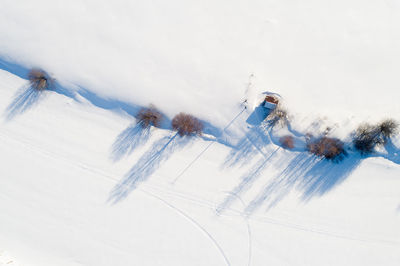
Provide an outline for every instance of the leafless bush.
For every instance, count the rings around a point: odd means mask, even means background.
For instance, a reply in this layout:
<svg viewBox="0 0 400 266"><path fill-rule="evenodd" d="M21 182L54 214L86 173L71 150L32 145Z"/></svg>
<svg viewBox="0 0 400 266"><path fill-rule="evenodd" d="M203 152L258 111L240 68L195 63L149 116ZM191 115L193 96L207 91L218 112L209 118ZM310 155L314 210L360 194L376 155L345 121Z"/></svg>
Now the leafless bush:
<svg viewBox="0 0 400 266"><path fill-rule="evenodd" d="M137 114L138 124L139 124L144 128L151 126L159 127L163 119L163 115L162 114L154 105L150 105L149 107L145 107L140 109L139 113Z"/></svg>
<svg viewBox="0 0 400 266"><path fill-rule="evenodd" d="M38 69L31 69L29 73L28 72L28 77L30 84L31 88L32 88L39 91L52 88L54 83L54 79L51 78L45 71Z"/></svg>
<svg viewBox="0 0 400 266"><path fill-rule="evenodd" d="M373 152L376 146L385 144L387 140L394 136L397 132L398 128L398 123L392 119L386 119L377 125L363 124L359 126L356 130L353 135L353 142L354 146L360 153L365 155Z"/></svg>
<svg viewBox="0 0 400 266"><path fill-rule="evenodd" d="M172 121L172 125L173 129L177 131L180 136L197 135L201 135L203 129L203 125L201 121L200 121L192 115L183 113L179 113L174 117Z"/></svg>
<svg viewBox="0 0 400 266"><path fill-rule="evenodd" d="M336 138L324 137L318 139L317 140L311 141L307 144L307 148L309 152L314 154L320 157L323 157L329 160L338 161L342 160L346 154L346 152L344 148L344 143L340 140Z"/></svg>
<svg viewBox="0 0 400 266"><path fill-rule="evenodd" d="M282 106L278 104L278 106L269 113L266 119L268 123L272 126L274 126L278 124L282 125L282 126L287 124L288 122L288 114L286 110L281 107Z"/></svg>
<svg viewBox="0 0 400 266"><path fill-rule="evenodd" d="M288 149L293 149L294 147L294 141L293 137L288 135L289 136L284 136L279 139L279 141L281 144L283 148Z"/></svg>
<svg viewBox="0 0 400 266"><path fill-rule="evenodd" d="M382 140L379 135L379 127L368 124L361 124L357 129L354 134L353 139L353 143L355 148L362 154L367 154L372 152L377 144L382 144Z"/></svg>
<svg viewBox="0 0 400 266"><path fill-rule="evenodd" d="M379 127L380 135L385 139L387 139L393 137L398 131L399 124L394 120L392 119L387 119L383 121L377 126Z"/></svg>

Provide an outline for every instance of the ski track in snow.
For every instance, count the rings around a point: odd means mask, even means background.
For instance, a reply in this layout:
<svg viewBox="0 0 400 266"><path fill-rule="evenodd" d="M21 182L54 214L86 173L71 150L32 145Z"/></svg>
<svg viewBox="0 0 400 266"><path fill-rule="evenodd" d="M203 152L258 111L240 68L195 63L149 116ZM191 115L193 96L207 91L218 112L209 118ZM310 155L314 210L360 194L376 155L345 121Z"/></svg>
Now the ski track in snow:
<svg viewBox="0 0 400 266"><path fill-rule="evenodd" d="M248 236L248 257L247 266L249 266L251 265L252 253L252 236L250 224L248 216L242 214L240 215L246 223L247 230ZM231 195L231 196L236 198L242 205L244 209L246 207L246 205L242 199L237 195L232 192L226 192L226 193ZM215 212L221 216L226 215L228 214L223 214L217 210L219 209L217 208L215 208Z"/></svg>
<svg viewBox="0 0 400 266"><path fill-rule="evenodd" d="M385 244L390 245L400 246L400 241L394 241L382 239L370 238L367 236L350 236L347 234L334 231L330 231L311 228L303 225L291 222L278 220L265 215L255 214L250 217L250 219L258 222L281 226L284 227L318 234L338 238L354 241ZM112 174L97 169L97 168L90 166L78 161L74 161L64 156L46 150L38 146L33 146L32 143L21 141L21 137L17 140L12 138L7 138L8 142L13 140L15 143L19 143L20 147L28 148L34 152L38 153L51 159L59 159L72 167L76 167L95 174L108 180L113 182L119 182L119 180L115 179ZM171 195L177 198L183 198L184 200L189 201L198 205L206 207L215 212L215 203L204 199L199 199L195 196L184 193L179 193L168 191L167 193L164 185L159 185L144 183L142 183L138 190L142 190L142 187L155 188L163 192ZM243 212L239 210L231 208L227 208L227 210L237 213L237 214L242 216ZM6 139L6 136L0 132L0 138ZM165 177L155 173L152 174L159 177Z"/></svg>
<svg viewBox="0 0 400 266"><path fill-rule="evenodd" d="M151 197L156 199L161 202L167 207L172 209L189 221L192 225L206 235L218 252L223 258L227 266L231 264L224 250L214 237L196 220L181 210L176 206L146 189L146 187L165 193L184 200L189 201L198 205L213 209L214 203L207 200L201 199L189 194L181 193L174 191L168 191L164 186L144 183L137 189ZM252 253L252 241L251 230L249 220L253 219L263 223L273 224L303 231L319 234L331 237L346 239L354 241L369 242L376 242L393 245L399 245L400 243L395 241L388 241L381 239L373 239L366 237L355 237L344 234L322 230L318 230L294 223L280 221L263 216L256 215L251 218L240 211L233 209L227 204L226 209L237 213L245 219L248 233L248 259L247 266L251 265ZM71 165L99 175L113 182L121 182L114 178L110 174L85 164L81 162L77 162L53 151L49 151L44 148L37 146L27 139L15 138L10 138L5 134L6 130L0 133L0 138L4 141L12 141L34 152L53 159L57 158ZM261 154L264 160L260 167L260 172L265 166L269 159L280 149L279 145L268 157L256 144L253 140L246 136L251 145ZM242 179L244 183L238 186L239 190L237 189L230 193L231 200L236 199L245 207L245 203L237 194L242 192L249 184L247 179ZM215 141L211 141L206 147L182 172L174 181L174 183L201 157ZM228 125L227 127L244 111L243 109ZM250 203L251 207L258 200L264 200L260 198ZM6 263L14 265L11 260ZM222 210L217 209L217 213ZM143 166L146 167L149 162ZM399 211L400 207L396 210ZM152 174L160 176L154 173ZM171 141L175 138L173 137Z"/></svg>
<svg viewBox="0 0 400 266"><path fill-rule="evenodd" d="M83 182L93 189L101 189L96 196L100 209L108 208L124 217L110 202L114 195L115 203L131 195L129 204L145 199L185 225L193 240L202 240L201 244L218 264L247 265L259 263L263 266L272 257L274 249L279 250L283 264L334 264L329 259L348 265L354 258L362 265L381 261L396 264L396 251L400 246L399 232L396 226L400 215L400 203L394 186L400 160L399 141L363 158L349 147L349 157L337 166L308 153L302 144L289 151L280 144L280 133L294 135L304 145L306 132L320 134L318 126L309 131L306 126L312 120L340 123L338 137L346 142L346 150L351 144L350 135L344 132L355 128L358 116L368 122L387 114L399 121L397 70L399 66L399 6L395 0L376 1L366 4L361 1L314 1L306 5L289 1L258 1L252 4L229 2L229 11L223 1L215 3L176 1L137 1L129 4L119 1L111 4L82 1L63 5L50 0L35 4L25 0L18 4L11 1L3 1L0 18L1 45L0 71L6 70L2 99L11 99L1 114L8 126L0 127L0 146L11 153L12 166L3 168L12 171L33 155L47 163L78 172ZM193 152L185 153L188 164L182 163L173 145L177 140L170 131L157 132L165 141L148 143L155 128L147 131L131 124L116 137L108 154L90 146L97 141L108 141L103 133L114 133L113 129L103 118L98 119L97 135L85 145L85 138L76 142L67 131L42 142L40 133L55 126L65 130L72 124L78 132L86 122L90 128L92 115L108 114L114 111L124 113L132 120L139 109L151 101L170 116L180 111L189 112L204 119L205 133ZM282 103L298 118L281 131L266 126L265 122L249 124L250 113L264 119L254 108L262 109L257 95L262 89L277 90L283 94ZM32 65L54 73L63 84L53 90L38 92L27 87L26 73ZM326 193L348 178L364 159L380 157L388 160L372 170L384 177L370 176L367 167L360 170L350 182L325 198ZM3 190L11 204L25 204L17 198L19 185L30 195L31 188L19 182L35 176L27 171L27 176L18 176L17 181L4 179L11 191ZM45 125L40 117L43 113L56 117L67 110L54 110L58 105L73 102L74 110L65 122ZM217 163L203 158L214 152L224 152L231 148L226 164L235 179L229 179L229 171L216 171ZM21 253L9 254L0 250L0 266L17 266ZM40 218L39 213L51 215L47 210L39 210L41 202L52 205L52 196L34 193L39 198L33 218ZM127 159L119 164L100 163L108 157L115 162L127 157L140 147L143 154L132 154L136 162L129 166ZM237 102L242 93L242 81L250 72L244 94L246 107L234 118L239 109ZM34 184L51 192L55 183L50 178ZM45 230L35 232L22 220L20 228L40 239ZM7 205L10 209L10 223L25 209ZM236 130L243 130L244 135L224 131L239 117ZM229 228L222 225L229 221L242 231L228 235ZM18 118L39 110L28 123ZM59 199L68 212L75 203ZM171 186L188 177L197 177L181 186ZM57 94L57 103L44 101L50 94ZM172 162L163 169L158 167L170 157ZM119 165L127 166L127 173L121 173ZM216 186L231 190L224 195ZM214 219L203 215L208 213L220 215ZM25 82L12 96L7 94ZM194 164L204 168L195 173ZM279 208L270 209L285 198ZM23 78L8 78L8 73ZM72 178L72 190L78 179ZM300 194L299 198L291 197L293 192ZM213 196L221 196L221 201L215 200ZM297 209L296 203L305 203ZM209 171L215 175L205 177ZM79 225L67 222L72 227ZM136 250L125 246L131 252Z"/></svg>
<svg viewBox="0 0 400 266"><path fill-rule="evenodd" d="M221 255L224 259L226 265L231 265L228 258L220 245L212 235L197 221L181 210L177 207L151 192L144 189L140 187L138 190L160 201L168 207L174 210L179 214L186 218L195 227L206 235L217 249L217 250ZM82 169L98 175L103 176L104 180L112 181L113 184L118 184L119 180L114 178L110 175L95 169L89 166L69 160L64 157L60 156L54 156L55 154L46 151L38 147L34 147L30 146L30 150L37 152L40 149L40 154L49 158L57 158L72 165L78 165L78 167ZM13 140L19 143L25 147L29 147L29 142L24 142L17 140ZM0 135L5 141L5 136Z"/></svg>
<svg viewBox="0 0 400 266"><path fill-rule="evenodd" d="M231 265L231 264L223 249L213 236L195 219L191 217L181 210L172 204L171 204L165 200L158 196L154 194L143 189L141 189L141 191L152 197L157 199L162 202L169 207L177 212L188 220L197 228L201 231L212 241L214 245L222 256L225 262L228 266Z"/></svg>

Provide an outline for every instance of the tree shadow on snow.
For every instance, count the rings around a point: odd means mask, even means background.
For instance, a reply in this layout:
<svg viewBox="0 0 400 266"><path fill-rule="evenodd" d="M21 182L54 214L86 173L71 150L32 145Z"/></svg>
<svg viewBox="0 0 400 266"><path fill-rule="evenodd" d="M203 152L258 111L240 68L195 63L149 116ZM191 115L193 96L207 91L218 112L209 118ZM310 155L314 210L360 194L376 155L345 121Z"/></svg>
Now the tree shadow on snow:
<svg viewBox="0 0 400 266"><path fill-rule="evenodd" d="M16 115L21 114L35 105L40 97L37 96L47 91L51 91L72 99L77 102L82 103L82 100L86 101L95 106L104 109L114 111L123 111L129 115L134 116L136 115L141 107L137 105L115 99L100 96L85 88L72 84L67 88L55 80L54 86L46 91L33 93L29 90L23 90L17 93L14 99L6 111L6 116L11 118ZM3 58L0 58L0 68L17 76L23 79L27 78L29 72L29 68L11 62ZM170 122L167 118L161 126L163 128L170 128Z"/></svg>
<svg viewBox="0 0 400 266"><path fill-rule="evenodd" d="M247 124L251 125L248 130L235 146L234 145L226 158L222 166L224 168L237 166L242 167L252 161L257 155L261 155L262 158L257 161L250 171L243 175L240 182L231 192L227 194L223 201L217 206L216 211L219 213L230 207L237 199L239 197L251 188L254 182L259 179L263 171L279 148L277 149L270 145L272 142L269 134L270 126L266 126L263 122L269 112L268 110L260 105L250 114L246 121Z"/></svg>
<svg viewBox="0 0 400 266"><path fill-rule="evenodd" d="M222 202L222 203L218 205L216 211L219 213L230 207L237 199L239 197L251 188L254 183L260 178L262 173L268 165L271 159L279 149L278 148L268 154L263 158L257 161L255 165L247 173L242 176L239 184L233 188L233 190L229 192Z"/></svg>
<svg viewBox="0 0 400 266"><path fill-rule="evenodd" d="M143 128L141 124L132 124L118 135L111 147L111 153L110 158L115 162L119 160L125 156L129 155L137 148L145 144L148 140L150 136L151 127L147 127Z"/></svg>
<svg viewBox="0 0 400 266"><path fill-rule="evenodd" d="M152 146L138 161L128 172L120 182L116 185L115 185L110 194L108 201L113 203L117 203L127 197L131 192L137 188L139 184L147 180L160 166L164 162L169 159L173 152L182 148L189 143L190 139L189 137L181 137L176 134L171 137L164 137L157 141Z"/></svg>
<svg viewBox="0 0 400 266"><path fill-rule="evenodd" d="M269 127L253 126L239 141L237 145L232 149L223 163L223 167L232 167L237 166L242 167L258 155L262 156L249 171L241 177L240 183L226 196L222 203L217 206L217 211L220 212L227 208L239 197L251 188L254 182L259 179L263 171L268 165L273 157L279 149L271 145L271 140L268 133Z"/></svg>
<svg viewBox="0 0 400 266"><path fill-rule="evenodd" d="M30 85L25 85L18 90L14 96L12 102L5 108L4 115L7 120L11 120L15 117L22 114L32 108L39 103L39 101L43 99L45 95L44 96L44 91L40 91L33 89Z"/></svg>
<svg viewBox="0 0 400 266"><path fill-rule="evenodd" d="M361 163L361 157L358 155L351 155L339 163L335 163L303 152L296 155L287 165L280 174L269 181L253 200L249 203L244 212L249 215L266 203L268 209L274 206L288 194L291 190L296 189L300 191L302 200L307 201L316 196L321 196L328 192L346 179Z"/></svg>
<svg viewBox="0 0 400 266"><path fill-rule="evenodd" d="M253 185L261 177L267 166L273 163L278 170L279 174L268 181L261 190L250 202L244 210L245 215L250 215L260 207L266 205L267 209L273 207L291 191L294 189L300 191L302 200L307 201L316 196L321 196L334 188L349 176L359 165L362 159L358 154L352 154L338 163L333 162L310 154L304 151L300 152L295 152L291 151L288 156L279 156L280 159L272 161L271 160L281 147L281 143L273 142L271 135L271 127L260 122L266 113L260 113L260 110L256 110L249 118L254 125L230 152L223 165L225 167L231 167L238 165L241 167L252 160L258 154L263 156L253 165L251 169L242 176L238 185L234 187L217 207L217 211L220 212L228 208L237 200L237 196L242 197ZM392 155L390 159L393 161L399 157L393 158L397 153L388 151L388 156ZM299 132L294 132L294 136L301 136Z"/></svg>
<svg viewBox="0 0 400 266"><path fill-rule="evenodd" d="M21 114L35 105L41 97L35 97L37 96L41 96L40 93L51 91L69 98L79 103L87 102L99 108L112 111L122 111L135 118L142 106L112 98L100 96L86 88L69 83L67 84L63 82L64 86L55 80L53 87L43 92L33 93L30 91L22 91L18 93L6 112L5 116L11 118L18 114ZM14 63L6 58L0 56L0 68L17 76L23 79L27 78L30 69L19 64ZM229 146L229 143L226 143L220 138L223 134L222 130L207 121L202 121L204 128L203 133L213 135L219 143ZM121 144L121 153L126 148L125 152L129 153L130 148L138 147L133 144L122 143L125 135L130 135L124 140L127 140L133 134L135 134L136 129L129 127L118 137L121 137L120 141L116 140L115 147L118 151L117 145ZM163 119L159 128L171 130L171 121L167 116L163 114ZM110 156L118 160L119 155L124 155L115 150L116 156L112 155Z"/></svg>
<svg viewBox="0 0 400 266"><path fill-rule="evenodd" d="M258 154L263 155L264 159L268 157L270 152L265 150L266 146L272 143L268 133L268 128L263 128L256 126L254 126L243 136L235 146L233 146L230 152L223 163L223 167L232 167L237 166L241 167L249 162Z"/></svg>

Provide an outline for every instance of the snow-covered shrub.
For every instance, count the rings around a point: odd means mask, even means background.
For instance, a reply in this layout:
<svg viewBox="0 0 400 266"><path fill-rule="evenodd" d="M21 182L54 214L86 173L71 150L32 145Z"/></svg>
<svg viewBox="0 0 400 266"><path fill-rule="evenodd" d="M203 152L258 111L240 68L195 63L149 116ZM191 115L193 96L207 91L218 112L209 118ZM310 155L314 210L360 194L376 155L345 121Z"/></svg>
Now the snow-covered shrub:
<svg viewBox="0 0 400 266"><path fill-rule="evenodd" d="M163 115L162 114L154 105L150 105L149 107L145 107L140 109L137 115L138 124L139 124L144 128L151 126L159 127L163 119Z"/></svg>
<svg viewBox="0 0 400 266"><path fill-rule="evenodd" d="M367 154L372 152L377 144L382 144L382 139L380 138L379 129L377 126L375 126L368 124L363 124L358 127L353 135L353 144L355 148L356 149L362 154Z"/></svg>
<svg viewBox="0 0 400 266"><path fill-rule="evenodd" d="M346 152L344 148L344 143L340 140L336 138L325 137L321 137L321 138L315 140L311 140L308 144L307 142L307 148L309 152L316 155L320 157L323 157L329 160L338 161L342 160L346 154Z"/></svg>
<svg viewBox="0 0 400 266"><path fill-rule="evenodd" d="M387 119L376 125L364 124L360 125L353 134L353 142L354 146L361 154L365 155L373 152L376 146L385 144L388 139L392 137L397 133L398 127L398 123L392 119Z"/></svg>
<svg viewBox="0 0 400 266"><path fill-rule="evenodd" d="M177 131L180 136L195 135L201 135L203 129L203 125L202 122L190 114L180 113L173 118L172 123L172 128Z"/></svg>
<svg viewBox="0 0 400 266"><path fill-rule="evenodd" d="M294 147L294 140L292 136L288 135L286 136L284 136L279 139L279 141L282 147L286 149L293 149Z"/></svg>
<svg viewBox="0 0 400 266"><path fill-rule="evenodd" d="M28 72L28 77L31 88L32 88L39 91L52 88L54 81L45 71L38 69L31 69L29 73Z"/></svg>
<svg viewBox="0 0 400 266"><path fill-rule="evenodd" d="M392 119L387 119L383 121L378 125L381 137L386 140L394 136L398 131L399 124L394 120Z"/></svg>
<svg viewBox="0 0 400 266"><path fill-rule="evenodd" d="M266 119L269 124L269 125L274 126L278 124L282 125L282 126L287 124L288 122L288 114L286 110L282 108L282 107L279 103L278 106L269 113Z"/></svg>

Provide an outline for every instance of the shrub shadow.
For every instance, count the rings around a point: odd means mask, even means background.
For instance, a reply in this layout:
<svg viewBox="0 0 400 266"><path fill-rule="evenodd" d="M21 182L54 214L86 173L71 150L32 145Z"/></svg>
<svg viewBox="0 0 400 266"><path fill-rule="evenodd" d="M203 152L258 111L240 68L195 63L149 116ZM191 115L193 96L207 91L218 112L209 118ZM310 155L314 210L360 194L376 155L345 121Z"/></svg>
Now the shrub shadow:
<svg viewBox="0 0 400 266"><path fill-rule="evenodd" d="M233 167L237 165L241 167L251 161L257 154L261 154L265 159L269 156L267 151L263 148L272 142L268 133L268 128L264 128L256 126L250 128L234 147L233 146L230 152L223 163L223 167Z"/></svg>
<svg viewBox="0 0 400 266"><path fill-rule="evenodd" d="M279 147L275 149L265 149L268 145L272 143L269 132L271 127L263 122L269 113L269 111L260 104L249 116L246 121L250 126L248 131L244 135L235 146L234 145L223 163L222 167L225 168L229 167L229 168L237 166L242 167L250 162L258 155L262 156L248 172L242 176L240 182L224 199L217 207L217 212L221 212L228 208L244 193L250 189L255 181L259 179L263 170L267 167L269 161L279 149Z"/></svg>
<svg viewBox="0 0 400 266"><path fill-rule="evenodd" d="M99 108L112 111L121 111L131 116L135 118L142 106L137 105L132 103L106 97L102 97L87 89L73 84L61 85L56 79L53 87L49 90L72 99L77 102L81 103L85 101ZM21 65L14 63L7 58L3 57L0 57L0 68L17 76L26 80L30 69ZM223 134L223 131L211 123L206 121L201 121L204 126L203 132L215 137L217 142L229 146L229 143L220 138ZM159 127L159 128L171 130L171 120L167 116L163 114L163 119ZM33 101L27 101L27 103L31 103ZM30 108L26 108L24 111L28 110Z"/></svg>
<svg viewBox="0 0 400 266"><path fill-rule="evenodd" d="M173 152L182 148L189 143L191 137L181 137L175 134L171 137L164 137L154 143L153 145L128 172L120 182L116 184L110 193L109 199L108 201L114 204L127 197L131 192L137 188L139 184L147 180L160 166L164 162L169 159Z"/></svg>
<svg viewBox="0 0 400 266"><path fill-rule="evenodd" d="M291 190L296 189L301 192L301 200L307 201L316 196L321 196L328 192L346 179L361 163L361 157L357 155L352 155L343 159L339 164L304 152L295 156L287 165L280 174L271 180L246 207L245 213L249 215L266 203L268 209L274 206L288 194Z"/></svg>
<svg viewBox="0 0 400 266"><path fill-rule="evenodd" d="M129 155L137 148L145 144L148 140L150 136L151 127L147 127L143 128L141 124L132 124L127 128L120 133L116 138L111 148L111 154L110 156L111 160L115 162L121 159L125 156Z"/></svg>
<svg viewBox="0 0 400 266"><path fill-rule="evenodd" d="M6 120L11 120L15 117L22 114L32 108L40 102L44 97L44 92L33 89L30 85L25 85L18 90L14 96L12 101L6 108L4 112L4 117L5 115Z"/></svg>
<svg viewBox="0 0 400 266"><path fill-rule="evenodd" d="M102 97L99 96L89 90L76 85L70 84L70 88L67 88L55 80L54 86L46 91L52 91L70 98L77 102L81 103L83 99L95 106L103 109L115 111L121 110L131 116L135 117L141 107L137 105L130 103L110 98ZM0 58L0 68L17 76L23 79L27 79L29 69L20 65L11 62L3 58ZM17 114L23 112L18 112L18 110L27 111L30 108L20 108L18 109L18 106L23 106L33 105L36 95L30 95L30 91L24 92L19 92L23 97L18 101L25 100L26 104L22 105L17 103L18 94L9 106L19 105L15 108ZM170 120L164 116L164 120L160 128L170 129ZM10 111L6 112L7 117Z"/></svg>
<svg viewBox="0 0 400 266"><path fill-rule="evenodd" d="M273 151L265 155L265 157L257 161L255 165L245 174L241 178L240 183L229 192L222 202L222 203L217 206L216 211L219 213L230 207L237 199L239 197L251 188L254 183L260 178L263 171L268 165L268 163L275 154L279 149L279 147Z"/></svg>

